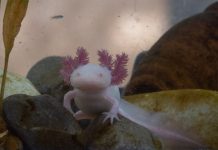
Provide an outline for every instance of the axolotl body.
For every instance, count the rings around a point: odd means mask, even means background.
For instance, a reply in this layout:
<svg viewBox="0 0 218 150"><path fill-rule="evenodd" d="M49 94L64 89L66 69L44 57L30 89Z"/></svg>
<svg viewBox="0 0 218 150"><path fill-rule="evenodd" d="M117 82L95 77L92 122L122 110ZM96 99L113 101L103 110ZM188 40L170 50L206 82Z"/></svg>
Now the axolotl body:
<svg viewBox="0 0 218 150"><path fill-rule="evenodd" d="M99 65L91 64L87 64L80 67L73 72L70 79L71 84L75 89L65 94L64 99L64 107L68 109L74 116L77 120L86 119L93 119L97 116L101 114L105 115L104 121L109 119L111 124L113 124L114 120L119 120L118 114L123 116L138 124L143 126L161 137L167 138L174 141L172 146L175 146L175 140L180 144L184 142L188 145L188 144L194 147L202 147L202 145L187 137L177 133L178 132L171 131L164 126L165 121L162 115L159 116L149 112L146 112L127 102L125 100L121 99L119 90L118 86L111 85L111 78L110 71L105 67ZM76 105L80 110L74 113L71 108L71 100L74 99ZM169 142L167 146L170 147L173 142Z"/></svg>
<svg viewBox="0 0 218 150"><path fill-rule="evenodd" d="M110 86L111 82L111 77L110 72L106 67L102 67L98 65L92 64L87 64L85 65L80 67L73 72L70 79L71 84L74 88L74 90L67 93L64 98L64 107L66 107L69 111L73 113L71 108L70 105L72 99L74 99L76 105L80 110L74 114L74 116L77 120L84 119L92 119L96 117L96 115L103 113L106 115L105 120L110 119L111 124L113 123L114 119L115 119L119 120L118 116L119 110L119 106L120 94L118 86Z"/></svg>

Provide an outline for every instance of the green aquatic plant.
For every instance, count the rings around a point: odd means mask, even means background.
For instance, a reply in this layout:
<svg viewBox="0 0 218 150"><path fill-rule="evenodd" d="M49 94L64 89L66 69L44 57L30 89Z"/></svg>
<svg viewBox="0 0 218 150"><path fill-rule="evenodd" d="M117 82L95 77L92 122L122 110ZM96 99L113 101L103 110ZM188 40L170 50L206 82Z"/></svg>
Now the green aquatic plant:
<svg viewBox="0 0 218 150"><path fill-rule="evenodd" d="M13 47L14 43L14 41L20 29L21 25L21 23L26 13L26 12L28 5L29 0L7 0L7 2L3 20L3 40L5 49L4 66L3 74L1 83L0 102L0 145L2 145L3 138L7 135L8 135L8 131L6 125L6 124L2 116L2 109L4 93L5 86L7 73L9 58L9 56ZM0 1L0 9L1 7L1 0Z"/></svg>

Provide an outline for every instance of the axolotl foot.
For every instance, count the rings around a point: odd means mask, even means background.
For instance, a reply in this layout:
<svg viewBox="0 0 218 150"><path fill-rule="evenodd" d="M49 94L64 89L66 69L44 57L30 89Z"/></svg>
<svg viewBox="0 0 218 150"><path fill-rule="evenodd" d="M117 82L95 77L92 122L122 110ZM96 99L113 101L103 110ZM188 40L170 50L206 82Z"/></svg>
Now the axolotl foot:
<svg viewBox="0 0 218 150"><path fill-rule="evenodd" d="M74 114L74 118L75 116L76 120L89 119L93 119L97 116L91 114L87 114L83 112L80 110L78 111Z"/></svg>
<svg viewBox="0 0 218 150"><path fill-rule="evenodd" d="M116 120L120 121L119 116L118 118L118 113L106 112L105 112L102 114L106 116L105 117L103 121L104 124L109 118L111 124L113 124L114 120Z"/></svg>

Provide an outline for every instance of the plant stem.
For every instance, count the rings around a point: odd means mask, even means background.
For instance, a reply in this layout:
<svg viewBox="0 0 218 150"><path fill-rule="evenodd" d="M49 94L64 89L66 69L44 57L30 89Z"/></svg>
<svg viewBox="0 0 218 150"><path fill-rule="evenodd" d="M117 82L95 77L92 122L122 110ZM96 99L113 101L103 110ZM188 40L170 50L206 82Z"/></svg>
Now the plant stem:
<svg viewBox="0 0 218 150"><path fill-rule="evenodd" d="M7 71L9 58L9 54L6 54L5 57L4 68L2 80L1 86L0 101L0 114L2 111L2 105L4 96L4 92L6 80Z"/></svg>

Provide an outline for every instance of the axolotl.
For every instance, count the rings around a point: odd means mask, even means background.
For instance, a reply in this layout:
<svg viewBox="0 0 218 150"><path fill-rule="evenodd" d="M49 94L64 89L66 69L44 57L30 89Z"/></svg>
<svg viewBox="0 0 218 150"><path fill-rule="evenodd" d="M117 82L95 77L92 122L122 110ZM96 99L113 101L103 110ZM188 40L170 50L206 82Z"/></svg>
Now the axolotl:
<svg viewBox="0 0 218 150"><path fill-rule="evenodd" d="M93 119L101 114L105 115L103 122L108 120L112 125L116 120L120 121L119 116L120 115L148 129L155 134L161 138L168 139L166 143L163 143L168 147L177 146L181 149L181 145L189 145L194 148L203 148L202 144L185 135L180 131L174 129L171 123L168 123L172 121L164 114L161 114L149 112L143 110L128 102L121 98L118 86L111 83L115 82L120 81L127 75L124 66L127 60L126 55L118 55L115 63L115 67L113 71L112 66L112 59L110 55L105 51L99 51L100 61L101 65L88 63L87 56L84 49L80 48L77 52L78 57L72 60L73 67L77 66L68 77L70 83L74 88L74 90L67 92L64 97L63 106L69 111L70 111L77 120L86 119ZM71 104L72 99L80 110L75 113L72 111ZM122 73L114 73L117 68ZM115 74L118 74L118 78ZM62 69L62 74L64 73ZM66 74L66 68L65 71Z"/></svg>

